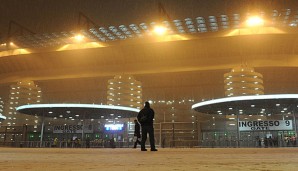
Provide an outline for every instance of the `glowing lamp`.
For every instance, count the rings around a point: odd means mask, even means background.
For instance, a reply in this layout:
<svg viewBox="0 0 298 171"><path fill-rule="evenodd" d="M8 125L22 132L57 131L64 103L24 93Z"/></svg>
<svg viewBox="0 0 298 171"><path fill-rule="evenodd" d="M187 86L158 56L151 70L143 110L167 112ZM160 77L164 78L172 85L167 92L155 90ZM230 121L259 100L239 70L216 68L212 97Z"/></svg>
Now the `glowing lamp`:
<svg viewBox="0 0 298 171"><path fill-rule="evenodd" d="M162 26L155 26L153 30L154 33L158 35L164 35L166 32L166 28Z"/></svg>
<svg viewBox="0 0 298 171"><path fill-rule="evenodd" d="M82 41L83 41L84 37L85 36L79 34L75 36L74 39L79 42Z"/></svg>
<svg viewBox="0 0 298 171"><path fill-rule="evenodd" d="M263 26L264 24L264 20L261 18L257 16L253 16L253 17L248 18L246 21L247 26L252 27L259 26Z"/></svg>

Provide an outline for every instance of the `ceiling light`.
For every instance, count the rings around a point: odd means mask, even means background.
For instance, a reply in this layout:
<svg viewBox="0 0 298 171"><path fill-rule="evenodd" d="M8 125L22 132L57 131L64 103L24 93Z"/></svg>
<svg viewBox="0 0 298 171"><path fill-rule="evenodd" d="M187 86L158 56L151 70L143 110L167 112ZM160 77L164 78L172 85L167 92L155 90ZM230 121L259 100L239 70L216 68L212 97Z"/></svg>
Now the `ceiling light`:
<svg viewBox="0 0 298 171"><path fill-rule="evenodd" d="M261 18L257 16L253 16L251 17L246 20L246 25L250 27L263 26L264 24L264 20Z"/></svg>
<svg viewBox="0 0 298 171"><path fill-rule="evenodd" d="M153 30L154 33L158 35L164 35L166 32L166 28L162 26L155 26Z"/></svg>
<svg viewBox="0 0 298 171"><path fill-rule="evenodd" d="M79 34L75 36L74 39L79 42L83 41L84 37L83 35Z"/></svg>

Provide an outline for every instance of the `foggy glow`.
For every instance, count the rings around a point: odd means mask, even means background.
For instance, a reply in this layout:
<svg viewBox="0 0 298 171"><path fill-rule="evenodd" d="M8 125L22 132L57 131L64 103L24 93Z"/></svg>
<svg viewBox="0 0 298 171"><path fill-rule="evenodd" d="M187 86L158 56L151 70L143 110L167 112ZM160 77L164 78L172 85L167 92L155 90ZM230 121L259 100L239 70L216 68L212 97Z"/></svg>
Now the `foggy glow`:
<svg viewBox="0 0 298 171"><path fill-rule="evenodd" d="M20 48L18 49L14 49L5 51L1 51L0 53L0 57L9 56L17 55L30 54L31 52L27 49Z"/></svg>
<svg viewBox="0 0 298 171"><path fill-rule="evenodd" d="M246 20L246 25L250 27L261 26L265 25L264 24L264 20L261 18L257 16L253 16L249 18Z"/></svg>
<svg viewBox="0 0 298 171"><path fill-rule="evenodd" d="M155 42L166 42L173 41L184 40L188 40L190 39L183 35L174 34L176 35L171 35L157 36L154 38Z"/></svg>
<svg viewBox="0 0 298 171"><path fill-rule="evenodd" d="M101 43L97 42L88 42L88 43L72 44L68 44L64 45L55 51L73 50L80 49L94 48L107 47Z"/></svg>
<svg viewBox="0 0 298 171"><path fill-rule="evenodd" d="M251 27L249 28L244 28L234 29L232 30L227 34L224 36L232 36L247 35L264 34L285 34L286 32L278 28L272 27L265 27L257 28L259 27L255 28Z"/></svg>
<svg viewBox="0 0 298 171"><path fill-rule="evenodd" d="M84 36L79 34L75 36L74 39L78 42L80 42L84 40Z"/></svg>
<svg viewBox="0 0 298 171"><path fill-rule="evenodd" d="M154 33L158 35L162 35L166 34L167 29L165 27L161 26L155 26L153 30Z"/></svg>

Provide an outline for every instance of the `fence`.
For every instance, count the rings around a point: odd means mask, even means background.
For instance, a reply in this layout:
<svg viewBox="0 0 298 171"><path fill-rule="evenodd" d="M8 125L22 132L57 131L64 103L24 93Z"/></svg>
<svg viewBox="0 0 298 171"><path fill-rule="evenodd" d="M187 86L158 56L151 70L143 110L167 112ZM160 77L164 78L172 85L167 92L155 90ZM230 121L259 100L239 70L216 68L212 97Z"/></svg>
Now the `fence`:
<svg viewBox="0 0 298 171"><path fill-rule="evenodd" d="M251 147L297 147L296 139L293 141L286 141L281 136L276 143L270 144L265 145L264 139L260 142L251 136L251 140L247 138L248 136L243 135L239 141L236 137L236 133L229 132L227 135L225 132L206 132L200 130L200 126L196 123L178 122L164 122L160 123L157 123L154 125L156 146L160 148L204 148L202 147L210 148L214 148L218 147L222 148ZM53 141L43 141L42 143L39 141L23 141L16 139L14 141L6 142L0 142L0 146L19 147L24 147L33 148L37 147L50 148L86 148L86 141L79 141L77 144L73 141L61 141L62 137L58 142L54 143ZM90 148L129 148L133 147L133 134L128 133L123 133L124 137L123 140L112 142L109 140L97 139L90 141ZM149 140L147 140L147 145L149 145Z"/></svg>

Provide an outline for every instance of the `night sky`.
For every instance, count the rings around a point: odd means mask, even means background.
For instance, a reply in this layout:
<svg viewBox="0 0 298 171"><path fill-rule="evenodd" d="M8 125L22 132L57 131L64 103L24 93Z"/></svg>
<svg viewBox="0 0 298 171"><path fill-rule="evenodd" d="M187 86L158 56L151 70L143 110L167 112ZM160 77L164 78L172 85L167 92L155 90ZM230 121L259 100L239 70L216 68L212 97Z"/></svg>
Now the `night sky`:
<svg viewBox="0 0 298 171"><path fill-rule="evenodd" d="M7 36L9 21L13 20L26 27L36 33L48 33L66 31L70 31L76 29L78 24L78 15L80 11L82 12L94 21L98 26L118 26L122 24L139 24L143 22L148 23L155 21L159 18L158 7L158 2L162 3L171 19L180 19L182 20L188 17L193 18L193 19L199 16L205 17L211 15L218 16L222 14L245 13L252 11L256 11L260 9L264 11L272 11L272 9L277 9L279 10L287 8L298 10L298 0L0 0L0 39L3 39Z"/></svg>

